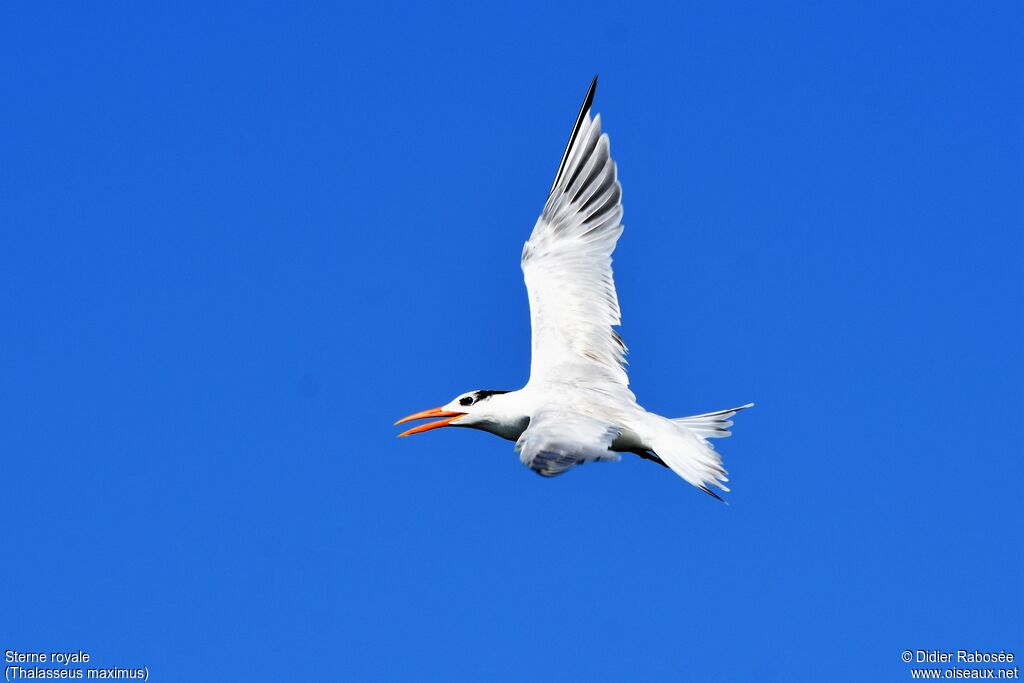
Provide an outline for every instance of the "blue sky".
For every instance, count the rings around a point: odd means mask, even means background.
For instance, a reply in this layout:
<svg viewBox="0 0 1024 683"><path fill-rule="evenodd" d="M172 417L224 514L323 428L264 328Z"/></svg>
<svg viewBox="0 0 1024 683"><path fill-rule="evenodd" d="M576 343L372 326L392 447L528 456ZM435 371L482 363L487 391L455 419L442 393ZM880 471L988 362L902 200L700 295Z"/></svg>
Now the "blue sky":
<svg viewBox="0 0 1024 683"><path fill-rule="evenodd" d="M4 552L0 578L0 649L84 649L106 666L147 665L157 681L386 680L907 680L902 649L978 648L1024 652L1021 532L1024 69L1020 3L663 3L481 5L119 3L71 7L5 4L0 23L0 279ZM602 76L596 99L623 181L626 230L614 258L634 390L646 408L674 417L756 401L721 447L731 476L730 506L720 505L661 468L638 460L585 467L548 481L521 467L510 443L470 430L444 430L397 441L393 420L471 389L515 389L527 379L530 319L517 258L544 199L578 106L593 73Z"/></svg>

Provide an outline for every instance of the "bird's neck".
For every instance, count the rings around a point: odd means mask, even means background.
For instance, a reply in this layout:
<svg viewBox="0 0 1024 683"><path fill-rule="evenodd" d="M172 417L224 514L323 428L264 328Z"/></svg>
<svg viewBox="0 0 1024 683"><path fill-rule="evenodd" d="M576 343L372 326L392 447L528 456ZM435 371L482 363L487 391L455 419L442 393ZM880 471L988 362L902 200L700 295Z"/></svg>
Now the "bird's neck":
<svg viewBox="0 0 1024 683"><path fill-rule="evenodd" d="M496 393L487 399L487 410L479 415L477 420L465 426L489 432L498 436L515 442L530 423L530 412L528 404L528 399L523 390L501 393Z"/></svg>

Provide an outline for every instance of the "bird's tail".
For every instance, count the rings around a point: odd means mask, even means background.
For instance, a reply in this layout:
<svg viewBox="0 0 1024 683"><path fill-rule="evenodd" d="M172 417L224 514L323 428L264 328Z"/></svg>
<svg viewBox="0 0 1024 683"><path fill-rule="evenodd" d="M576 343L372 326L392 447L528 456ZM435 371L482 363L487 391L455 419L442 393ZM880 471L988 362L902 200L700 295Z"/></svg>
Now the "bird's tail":
<svg viewBox="0 0 1024 683"><path fill-rule="evenodd" d="M732 432L727 429L733 425L731 419L737 412L754 406L753 402L738 407L694 416L671 419L674 423L685 427L704 439L715 438L724 438L730 436Z"/></svg>
<svg viewBox="0 0 1024 683"><path fill-rule="evenodd" d="M723 491L730 491L726 485L728 478L721 458L708 439L728 437L731 433L728 429L732 424L731 418L736 412L751 407L753 403L735 408L695 416L673 419L659 418L648 441L651 448L664 463L683 479L717 499L722 499L708 487L712 485Z"/></svg>

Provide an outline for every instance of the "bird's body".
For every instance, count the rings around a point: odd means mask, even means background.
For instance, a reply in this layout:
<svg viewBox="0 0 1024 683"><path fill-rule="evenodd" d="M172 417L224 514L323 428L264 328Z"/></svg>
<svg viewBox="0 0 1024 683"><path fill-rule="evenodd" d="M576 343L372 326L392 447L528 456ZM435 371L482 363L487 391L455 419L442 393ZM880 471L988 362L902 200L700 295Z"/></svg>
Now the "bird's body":
<svg viewBox="0 0 1024 683"><path fill-rule="evenodd" d="M589 111L596 85L596 77L581 109L547 201L522 254L522 267L529 296L532 330L531 377L525 387L515 392L476 391L461 395L445 406L408 416L400 422L429 417L446 418L406 431L403 436L445 426L472 427L515 441L523 463L543 476L555 476L583 462L617 460L622 452L633 453L670 468L687 481L714 496L709 483L725 491L726 471L708 439L729 436L730 416L747 406L689 418L669 419L642 409L630 390L624 364L626 347L613 328L621 319L611 268L611 254L622 231L621 193L607 135L600 132L600 116L590 118Z"/></svg>

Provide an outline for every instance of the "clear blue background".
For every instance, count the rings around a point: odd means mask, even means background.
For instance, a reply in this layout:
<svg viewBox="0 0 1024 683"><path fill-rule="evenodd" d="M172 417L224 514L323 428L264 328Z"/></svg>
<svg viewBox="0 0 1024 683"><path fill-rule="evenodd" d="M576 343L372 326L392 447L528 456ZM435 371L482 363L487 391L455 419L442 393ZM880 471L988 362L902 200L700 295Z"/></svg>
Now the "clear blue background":
<svg viewBox="0 0 1024 683"><path fill-rule="evenodd" d="M233 7L161 2L69 7L5 3L0 24L0 204L2 541L0 649L86 649L98 665L147 666L158 681L439 680L909 680L903 648L1024 650L1022 583L1022 299L1024 12L1020 3L668 3L643 9L624 2L550 4L288 4ZM732 476L731 505L722 506L664 470L634 458L545 481L519 465L510 442L462 429L397 440L392 420L474 388L515 389L527 379L529 316L518 261L592 74L602 75L597 100L624 183L626 231L614 260L635 391L645 407L674 417L756 401L721 448Z"/></svg>

